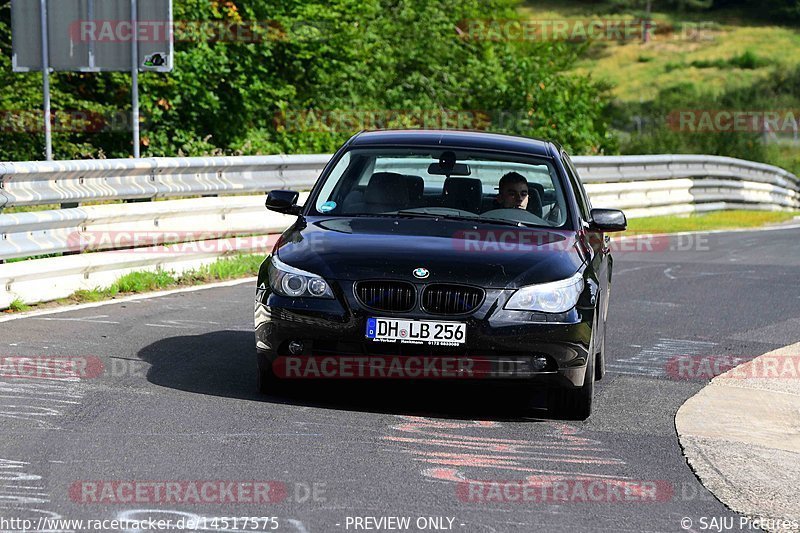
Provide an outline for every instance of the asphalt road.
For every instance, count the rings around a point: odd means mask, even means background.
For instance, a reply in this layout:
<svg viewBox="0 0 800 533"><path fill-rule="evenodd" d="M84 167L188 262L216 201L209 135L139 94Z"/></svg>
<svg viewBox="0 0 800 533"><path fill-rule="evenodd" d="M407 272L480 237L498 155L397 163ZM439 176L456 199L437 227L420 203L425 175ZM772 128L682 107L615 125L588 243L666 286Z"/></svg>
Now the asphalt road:
<svg viewBox="0 0 800 533"><path fill-rule="evenodd" d="M562 422L521 408L516 388L458 384L304 384L289 397L261 397L256 393L252 319L252 284L210 289L0 323L0 356L97 357L105 369L99 376L73 380L0 377L0 519L33 519L36 528L42 516L76 519L223 517L277 517L278 522L259 522L256 529L301 532L356 531L356 517L410 517L410 531L433 530L434 521L416 524L418 519L442 517L441 525L455 531L681 531L691 518L693 531L702 531L716 519L740 520L701 486L683 458L674 427L675 411L706 382L676 380L668 371L670 359L683 355L731 355L750 358L800 339L800 229L716 234L673 239L668 250L616 253L608 341L609 373L596 389L596 410L588 422ZM572 491L593 481L658 487L656 501L588 502L578 494L542 502L474 501L459 492L463 480L524 480L568 479ZM100 503L90 503L106 486L131 481L272 481L271 503L245 504L246 492L233 503L174 503L163 497L143 495L138 502L118 502L108 493ZM228 530L253 530L253 524L228 522ZM0 520L0 530L22 529L18 525ZM208 522L206 529L223 529L223 522ZM50 524L49 530L76 530Z"/></svg>

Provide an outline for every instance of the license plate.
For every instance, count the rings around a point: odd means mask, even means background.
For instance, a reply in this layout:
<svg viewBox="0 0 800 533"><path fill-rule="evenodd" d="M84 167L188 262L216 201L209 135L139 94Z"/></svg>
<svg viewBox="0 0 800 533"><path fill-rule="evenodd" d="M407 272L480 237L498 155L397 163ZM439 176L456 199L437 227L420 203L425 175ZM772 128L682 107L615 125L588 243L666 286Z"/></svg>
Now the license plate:
<svg viewBox="0 0 800 533"><path fill-rule="evenodd" d="M405 320L382 318L368 318L365 337L376 341L391 342L422 343L444 345L460 345L466 342L466 323L431 321Z"/></svg>

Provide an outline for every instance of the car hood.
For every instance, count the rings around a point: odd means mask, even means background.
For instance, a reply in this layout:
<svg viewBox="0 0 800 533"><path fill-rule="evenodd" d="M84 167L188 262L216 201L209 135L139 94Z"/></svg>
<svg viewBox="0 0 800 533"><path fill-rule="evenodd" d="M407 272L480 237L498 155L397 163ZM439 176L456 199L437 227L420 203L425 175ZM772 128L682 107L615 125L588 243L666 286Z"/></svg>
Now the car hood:
<svg viewBox="0 0 800 533"><path fill-rule="evenodd" d="M490 288L510 288L565 279L574 274L585 261L574 232L492 225L442 219L364 217L337 217L300 219L284 233L274 250L280 260L290 265L332 280L395 279L430 283L445 282L465 283ZM423 281L412 275L417 268L426 268L430 275Z"/></svg>

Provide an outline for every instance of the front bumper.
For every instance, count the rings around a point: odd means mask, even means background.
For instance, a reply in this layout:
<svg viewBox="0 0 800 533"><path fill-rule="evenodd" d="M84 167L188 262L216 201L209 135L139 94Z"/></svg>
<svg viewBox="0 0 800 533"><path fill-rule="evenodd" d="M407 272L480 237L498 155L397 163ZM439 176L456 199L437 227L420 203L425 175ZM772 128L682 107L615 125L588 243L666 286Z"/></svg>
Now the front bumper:
<svg viewBox="0 0 800 533"><path fill-rule="evenodd" d="M419 378L437 377L529 380L564 387L580 387L584 382L595 311L591 304L583 306L583 295L577 307L566 313L556 315L502 309L514 290L487 289L485 300L478 310L468 315L451 316L433 315L417 310L400 314L364 309L354 297L353 282L331 281L337 299L286 298L273 293L267 286L258 291L255 306L255 325L257 350L265 362L286 368L284 358L313 358L312 365L327 363L330 370L332 359L341 359L332 365L340 370L346 368L349 372L335 377L369 378L410 377L406 374L393 375L389 372L375 372L369 358L397 358L402 368L430 368L442 365L449 369L479 368L478 372L459 372L442 375L436 372L420 372ZM463 322L467 324L466 343L460 346L435 346L424 344L376 342L366 338L366 321L372 317L378 317ZM585 300L588 304L591 299L590 293ZM424 358L420 364L415 358Z"/></svg>

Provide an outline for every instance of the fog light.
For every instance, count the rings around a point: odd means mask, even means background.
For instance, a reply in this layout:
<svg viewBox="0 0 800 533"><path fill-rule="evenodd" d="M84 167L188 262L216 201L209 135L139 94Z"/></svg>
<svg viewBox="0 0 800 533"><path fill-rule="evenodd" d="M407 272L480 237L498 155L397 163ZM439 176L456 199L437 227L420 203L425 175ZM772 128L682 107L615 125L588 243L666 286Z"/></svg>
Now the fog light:
<svg viewBox="0 0 800 533"><path fill-rule="evenodd" d="M302 342L296 341L291 341L288 346L289 351L291 355L301 355L304 350L304 346Z"/></svg>
<svg viewBox="0 0 800 533"><path fill-rule="evenodd" d="M531 359L531 365L532 371L536 372L540 372L546 369L548 365L548 359L544 356L533 356Z"/></svg>

